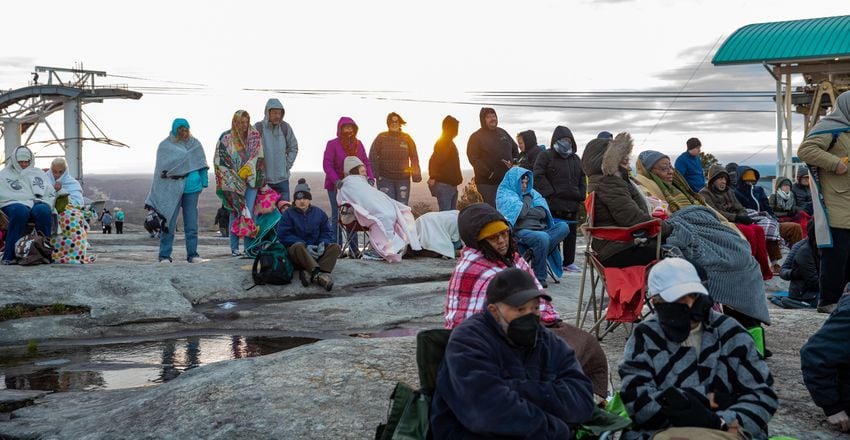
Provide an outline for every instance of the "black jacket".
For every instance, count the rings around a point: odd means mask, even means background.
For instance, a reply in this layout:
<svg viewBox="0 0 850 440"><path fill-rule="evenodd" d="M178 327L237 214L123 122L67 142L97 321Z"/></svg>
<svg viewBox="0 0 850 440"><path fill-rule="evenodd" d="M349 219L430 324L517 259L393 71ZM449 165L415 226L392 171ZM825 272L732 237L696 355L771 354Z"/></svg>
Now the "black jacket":
<svg viewBox="0 0 850 440"><path fill-rule="evenodd" d="M850 413L850 345L847 341L850 330L850 295L844 295L839 301L837 308L829 317L821 328L808 341L800 350L803 379L815 404L822 408L827 416L835 414L843 410Z"/></svg>
<svg viewBox="0 0 850 440"><path fill-rule="evenodd" d="M819 291L819 257L814 249L808 239L802 240L794 244L786 258L780 270L780 277L784 280L790 281L789 288L789 298L801 301L812 301L816 298Z"/></svg>
<svg viewBox="0 0 850 440"><path fill-rule="evenodd" d="M467 147L467 156L473 168L476 183L494 185L500 184L508 168L501 160L512 162L519 156L518 146L511 136L502 128L497 127L493 130L488 129L484 122L484 109L481 110L480 117L481 128L470 136Z"/></svg>
<svg viewBox="0 0 850 440"><path fill-rule="evenodd" d="M517 161L517 165L527 169L533 171L537 159L544 150L537 143L537 137L533 130L528 130L519 133L519 135L523 140L525 146L525 150L519 154Z"/></svg>
<svg viewBox="0 0 850 440"><path fill-rule="evenodd" d="M550 148L540 154L534 167L534 188L546 199L551 211L559 214L563 213L576 214L579 210L579 204L585 200L587 190L585 174L582 169L581 160L575 151L564 159L552 146L559 139L566 137L570 138L575 148L575 141L570 129L559 125L554 131Z"/></svg>
<svg viewBox="0 0 850 440"><path fill-rule="evenodd" d="M756 178L756 182L760 179L760 173L753 168L746 166L738 166L737 171L739 177L736 185L735 194L738 199L745 208L752 209L761 212L766 212L772 217L776 217L771 207L767 196L764 190L757 183L752 187L739 178L747 171L750 170L754 171Z"/></svg>
<svg viewBox="0 0 850 440"><path fill-rule="evenodd" d="M442 134L435 144L433 153L429 161L428 168L429 178L453 186L458 186L463 182L463 178L460 167L459 160L459 154L454 139L458 132L458 121L450 115L443 119L442 128Z"/></svg>

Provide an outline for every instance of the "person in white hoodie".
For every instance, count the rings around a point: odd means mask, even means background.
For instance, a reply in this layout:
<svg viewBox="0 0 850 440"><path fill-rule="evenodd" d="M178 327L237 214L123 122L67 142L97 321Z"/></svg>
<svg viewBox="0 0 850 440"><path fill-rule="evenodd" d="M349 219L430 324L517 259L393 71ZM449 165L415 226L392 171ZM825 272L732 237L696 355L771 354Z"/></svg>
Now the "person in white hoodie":
<svg viewBox="0 0 850 440"><path fill-rule="evenodd" d="M13 155L6 160L6 165L0 173L0 209L8 219L6 244L2 259L2 265L15 264L15 255L14 251L15 243L23 236L28 222L34 221L37 230L50 237L52 230L52 216L55 193L52 186L48 185L48 178L44 172L34 166L34 155L28 147L20 146L14 151Z"/></svg>
<svg viewBox="0 0 850 440"><path fill-rule="evenodd" d="M255 128L261 134L265 164L266 184L280 194L281 207L283 201L290 201L290 194L289 183L290 171L298 154L298 143L290 125L283 120L285 110L279 99L272 98L267 101L264 113L264 119L255 124Z"/></svg>

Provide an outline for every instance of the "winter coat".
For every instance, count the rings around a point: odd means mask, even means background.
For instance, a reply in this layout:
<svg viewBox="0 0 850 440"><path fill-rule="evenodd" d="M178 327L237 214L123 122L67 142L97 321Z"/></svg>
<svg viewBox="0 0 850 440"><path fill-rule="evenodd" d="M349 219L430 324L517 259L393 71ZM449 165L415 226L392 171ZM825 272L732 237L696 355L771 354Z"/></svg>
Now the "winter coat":
<svg viewBox="0 0 850 440"><path fill-rule="evenodd" d="M843 410L850 414L850 346L847 342L847 336L850 332L850 295L843 295L839 301L837 307L818 331L810 337L800 351L801 365L804 382L815 404L822 408L826 416L833 415Z"/></svg>
<svg viewBox="0 0 850 440"><path fill-rule="evenodd" d="M533 348L524 350L510 344L499 324L489 312L485 311L469 318L452 331L438 376L431 407L430 424L434 438L470 439L475 438L493 438L560 439L572 438L572 427L589 420L594 406L590 380L583 373L573 350L560 338L541 326L538 331L537 342Z"/></svg>
<svg viewBox="0 0 850 440"><path fill-rule="evenodd" d="M799 158L809 165L818 167L819 173L819 186L827 211L829 226L842 229L850 229L850 178L847 174L843 175L838 175L834 172L841 158L850 156L850 131L846 131L839 134L833 147L829 150L829 146L832 141L832 133L809 135L800 145L797 153Z"/></svg>
<svg viewBox="0 0 850 440"><path fill-rule="evenodd" d="M288 123L282 120L278 125L274 126L269 122L269 109L280 109L285 115L285 109L279 100L273 97L267 101L264 112L264 119L256 123L254 127L261 134L265 167L265 177L267 182L273 184L288 180L290 176L290 171L296 159L298 151L298 143L291 127Z"/></svg>
<svg viewBox="0 0 850 440"><path fill-rule="evenodd" d="M111 226L113 222L113 218L111 214L107 213L105 213L101 218L101 222L103 226Z"/></svg>
<svg viewBox="0 0 850 440"><path fill-rule="evenodd" d="M453 140L457 134L458 130L458 121L451 116L447 116L443 121L442 126L442 134L435 144L433 153L429 161L428 169L429 179L456 187L463 182L463 178L460 167L458 150Z"/></svg>
<svg viewBox="0 0 850 440"><path fill-rule="evenodd" d="M583 171L588 177L588 191L594 194L593 226L598 227L610 226L621 227L629 227L652 220L645 198L631 181L625 171L620 171L620 162L632 153L632 138L626 133L620 133L614 140L602 139L594 139L587 144L581 162ZM596 238L592 242L592 247L602 261L635 246L633 243L608 241ZM662 239L670 235L671 227L666 222L662 222Z"/></svg>
<svg viewBox="0 0 850 440"><path fill-rule="evenodd" d="M546 199L552 211L558 213L569 213L574 214L579 211L579 204L585 200L587 191L585 174L582 170L580 158L575 151L566 158L562 157L551 145L546 151L540 154L533 168L534 172L535 189ZM553 141L565 137L571 138L575 146L573 135L566 127L559 126L553 137ZM558 129L562 129L567 132L559 134Z"/></svg>
<svg viewBox="0 0 850 440"><path fill-rule="evenodd" d="M533 130L527 130L519 133L519 135L522 139L524 144L524 151L520 152L515 163L519 166L533 171L537 159L543 150L545 149L537 144L537 137Z"/></svg>
<svg viewBox="0 0 850 440"><path fill-rule="evenodd" d="M467 156L471 165L473 166L475 181L479 184L498 185L502 180L509 167L504 164L502 160L513 162L519 155L518 146L511 136L503 129L498 127L492 130L486 127L484 120L485 113L483 108L479 116L481 127L470 136L467 147Z"/></svg>
<svg viewBox="0 0 850 440"><path fill-rule="evenodd" d="M737 199L732 188L728 183L729 179L728 173L722 166L715 164L710 167L708 184L699 193L704 199L707 204L730 222L735 222L737 215L742 214L746 215L746 210ZM713 184L716 179L725 176L727 179L727 187L722 191L717 190Z"/></svg>
<svg viewBox="0 0 850 440"><path fill-rule="evenodd" d="M774 193L768 197L769 204L777 217L787 217L796 215L799 210L796 206L795 194L791 190L789 200L793 204L790 209L784 209L779 202L779 197L778 192L784 182L791 186L791 180L787 178L778 178L776 182Z"/></svg>
<svg viewBox="0 0 850 440"><path fill-rule="evenodd" d="M414 182L421 182L421 174L418 155L415 143L408 133L387 131L379 134L372 143L369 153L369 157L373 172L376 178L384 178L394 180L407 180L412 177Z"/></svg>
<svg viewBox="0 0 850 440"><path fill-rule="evenodd" d="M705 187L706 181L702 163L699 156L693 156L687 151L686 151L679 155L675 162L675 168L686 180L692 191L698 192Z"/></svg>
<svg viewBox="0 0 850 440"><path fill-rule="evenodd" d="M746 183L740 178L746 171L750 170L754 171L757 183L760 178L760 173L756 170L748 166L739 166L737 171L739 178L735 190L735 194L740 203L746 208L761 212L766 212L772 217L776 217L770 205L770 203L763 188L756 184L751 186Z"/></svg>
<svg viewBox="0 0 850 440"><path fill-rule="evenodd" d="M743 429L755 439L767 439L767 426L778 405L777 395L772 388L773 378L766 363L759 358L750 334L733 319L712 311L708 323L704 325L700 353L693 347L685 347L667 339L655 315L636 326L626 345L623 360L619 367L621 382L620 395L633 422L632 430L624 434L624 440L649 439L656 431L669 427L670 423L662 411L659 396L668 388L690 388L703 395L709 392L729 394L734 400L729 407L714 412L728 423L737 420Z"/></svg>
<svg viewBox="0 0 850 440"><path fill-rule="evenodd" d="M496 208L507 219L513 228L518 221L523 208L523 197L529 193L532 198L532 207L542 207L546 212L546 228L551 228L554 224L554 220L548 205L542 195L533 189L534 178L531 171L520 167L513 167L506 174L499 186L496 197ZM525 192L521 192L521 178L526 175L529 177L528 186Z"/></svg>
<svg viewBox="0 0 850 440"><path fill-rule="evenodd" d="M356 156L362 161L366 168L368 178L373 179L374 177L364 146L359 139L356 139L358 128L354 120L348 117L341 117L338 122L337 127L337 137L327 142L323 162L323 168L326 175L324 185L325 190L334 190L336 182L346 177L348 170L344 170L344 161L347 156L341 140L343 125L350 124L355 126L354 133L356 141Z"/></svg>
<svg viewBox="0 0 850 440"><path fill-rule="evenodd" d="M288 247L298 242L303 243L308 246L313 246L323 243L327 246L335 242L335 235L329 223L327 214L319 208L311 205L305 211L293 206L283 212L280 219L277 224L276 229L278 240L283 244Z"/></svg>
<svg viewBox="0 0 850 440"><path fill-rule="evenodd" d="M790 281L789 286L789 297L796 300L805 301L812 301L817 297L820 290L819 283L819 257L817 251L809 240L801 240L793 245L784 261L779 274L783 280Z"/></svg>

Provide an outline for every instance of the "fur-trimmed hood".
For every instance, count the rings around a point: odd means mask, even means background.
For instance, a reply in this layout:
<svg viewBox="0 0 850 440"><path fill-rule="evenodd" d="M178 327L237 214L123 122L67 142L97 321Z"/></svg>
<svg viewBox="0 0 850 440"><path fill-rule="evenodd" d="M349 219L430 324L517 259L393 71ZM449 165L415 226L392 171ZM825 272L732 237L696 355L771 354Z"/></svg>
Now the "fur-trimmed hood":
<svg viewBox="0 0 850 440"><path fill-rule="evenodd" d="M630 156L633 149L633 141L629 133L623 132L617 135L609 145L602 158L601 169L603 175L617 175L620 168L620 163L626 158Z"/></svg>

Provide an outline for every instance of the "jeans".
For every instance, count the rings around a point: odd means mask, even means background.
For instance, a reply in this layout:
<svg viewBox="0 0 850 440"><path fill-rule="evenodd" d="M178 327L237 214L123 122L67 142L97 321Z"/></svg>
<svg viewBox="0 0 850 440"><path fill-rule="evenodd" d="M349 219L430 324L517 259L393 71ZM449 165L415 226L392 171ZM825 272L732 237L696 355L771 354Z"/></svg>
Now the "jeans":
<svg viewBox="0 0 850 440"><path fill-rule="evenodd" d="M820 276L819 274L821 296L819 305L823 306L837 303L842 294L850 276L850 240L850 229L830 228L833 244L833 248L820 248L821 253L820 264Z"/></svg>
<svg viewBox="0 0 850 440"><path fill-rule="evenodd" d="M411 183L410 178L399 180L389 179L380 177L376 180L376 186L379 190L387 194L390 198L408 206L409 202Z"/></svg>
<svg viewBox="0 0 850 440"><path fill-rule="evenodd" d="M290 196L289 180L285 180L280 182L274 183L268 183L268 186L280 194L280 200L291 201Z"/></svg>
<svg viewBox="0 0 850 440"><path fill-rule="evenodd" d="M458 192L457 187L437 181L430 189L431 194L437 199L438 207L439 211L455 210L457 206Z"/></svg>
<svg viewBox="0 0 850 440"><path fill-rule="evenodd" d="M498 185L480 184L476 183L478 192L480 193L485 203L489 204L494 207L496 206L496 196L498 188Z"/></svg>
<svg viewBox="0 0 850 440"><path fill-rule="evenodd" d="M575 257L577 233L577 227L576 223L569 223L569 233L563 242L563 266L565 267L574 263L575 261ZM552 212L553 216L559 219L570 221L576 221L576 214L574 213L563 211L559 211L557 212Z"/></svg>
<svg viewBox="0 0 850 440"><path fill-rule="evenodd" d="M337 190L327 190L330 203L331 217L331 228L335 231L334 234L336 238L336 243L342 246L342 232L339 223L339 210L337 200ZM358 249L358 243L357 234L353 234L349 240L350 250L354 250Z"/></svg>
<svg viewBox="0 0 850 440"><path fill-rule="evenodd" d="M565 223L555 223L550 229L537 231L525 229L516 230L516 235L520 244L526 249L532 249L533 255L532 265L536 278L541 282L546 280L547 274L547 263L548 255L557 249L559 245L569 233L569 226Z"/></svg>
<svg viewBox="0 0 850 440"><path fill-rule="evenodd" d="M5 240L6 245L3 256L3 261L10 261L15 260L15 244L24 234L27 227L27 223L31 221L35 221L35 228L49 238L52 232L53 221L49 205L42 203L37 203L31 208L23 204L17 203L13 203L2 208L3 213L7 216L8 220L7 233Z"/></svg>
<svg viewBox="0 0 850 440"><path fill-rule="evenodd" d="M245 194L245 202L247 207L251 210L252 218L256 219L253 212L254 203L255 203L258 191L256 188L247 188ZM231 232L229 238L230 248L232 252L239 252L239 237ZM228 231L238 216L238 214L231 211L229 215ZM246 236L243 239L243 243L244 249L247 249L252 242L253 238Z"/></svg>
<svg viewBox="0 0 850 440"><path fill-rule="evenodd" d="M194 257L198 257L197 249L198 241L198 201L200 192L188 194L182 194L180 202L168 222L168 233L162 232L160 235L160 240L159 261L166 260L171 261L172 247L175 234L174 233L178 215L182 208L183 214L183 224L187 255L187 261Z"/></svg>

